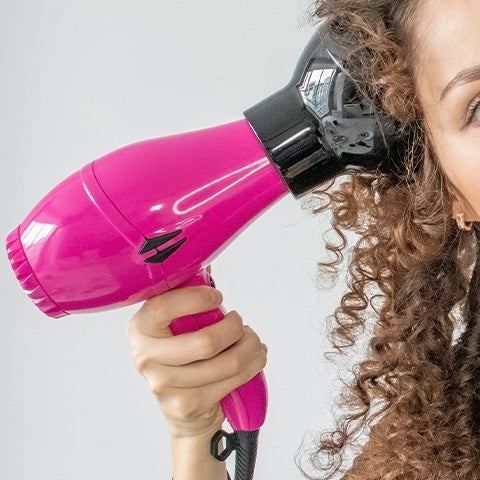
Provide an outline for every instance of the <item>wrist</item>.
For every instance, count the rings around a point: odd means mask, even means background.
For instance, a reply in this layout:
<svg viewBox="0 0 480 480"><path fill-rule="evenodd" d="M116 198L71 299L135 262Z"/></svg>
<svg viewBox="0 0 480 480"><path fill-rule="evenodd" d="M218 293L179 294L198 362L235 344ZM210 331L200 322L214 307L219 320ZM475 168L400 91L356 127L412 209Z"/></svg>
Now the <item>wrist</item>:
<svg viewBox="0 0 480 480"><path fill-rule="evenodd" d="M211 455L210 448L211 439L217 430L221 428L221 424L208 431L203 432L196 435L182 436L171 436L172 454L173 476L174 480L224 480L228 478L225 462L221 462L217 460Z"/></svg>
<svg viewBox="0 0 480 480"><path fill-rule="evenodd" d="M193 419L179 418L166 418L169 433L172 440L177 439L207 436L212 437L216 432L222 428L225 417L219 404L218 406L202 415Z"/></svg>

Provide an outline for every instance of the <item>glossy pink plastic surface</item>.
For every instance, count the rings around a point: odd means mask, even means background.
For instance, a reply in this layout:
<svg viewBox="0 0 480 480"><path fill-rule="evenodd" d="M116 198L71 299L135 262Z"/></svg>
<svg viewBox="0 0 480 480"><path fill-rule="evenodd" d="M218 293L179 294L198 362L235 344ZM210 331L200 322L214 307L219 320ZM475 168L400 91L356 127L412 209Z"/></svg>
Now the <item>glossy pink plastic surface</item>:
<svg viewBox="0 0 480 480"><path fill-rule="evenodd" d="M185 283L194 278L254 219L289 191L247 122L240 121L200 131L145 141L122 148L91 163L65 180L44 197L20 225L7 237L7 250L15 274L26 292L43 312L53 317L60 317L69 313L103 310L135 303ZM263 375L258 375L237 399L233 393L223 403L227 417L240 429L250 430L258 428L265 414L266 390ZM176 235L161 245L139 254L146 240L168 234ZM179 242L184 243L160 263L147 263L147 259Z"/></svg>
<svg viewBox="0 0 480 480"><path fill-rule="evenodd" d="M22 223L7 238L7 248L12 265L22 286L42 310L50 316L59 317L70 313L102 310L136 303L174 287L185 281L211 262L253 219L288 191L247 122L240 121L200 131L144 141L117 150L89 164L62 182L40 201ZM138 254L146 239L181 230L177 236L157 250L168 247L179 240L186 239L184 244L162 263L145 263L156 250Z"/></svg>

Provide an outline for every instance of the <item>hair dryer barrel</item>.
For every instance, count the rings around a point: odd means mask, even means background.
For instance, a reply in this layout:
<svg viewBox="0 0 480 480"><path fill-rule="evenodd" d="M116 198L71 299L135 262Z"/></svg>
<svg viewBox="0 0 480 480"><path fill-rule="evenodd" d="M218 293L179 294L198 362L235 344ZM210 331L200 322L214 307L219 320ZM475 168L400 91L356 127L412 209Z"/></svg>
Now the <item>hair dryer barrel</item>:
<svg viewBox="0 0 480 480"><path fill-rule="evenodd" d="M49 316L58 317L71 313L99 310L132 304L177 286L194 275L214 257L259 214L289 190L284 183L247 122L240 121L204 130L145 141L122 148L91 163L62 182L43 198L21 224L7 238L7 250L15 274L25 290L39 308Z"/></svg>

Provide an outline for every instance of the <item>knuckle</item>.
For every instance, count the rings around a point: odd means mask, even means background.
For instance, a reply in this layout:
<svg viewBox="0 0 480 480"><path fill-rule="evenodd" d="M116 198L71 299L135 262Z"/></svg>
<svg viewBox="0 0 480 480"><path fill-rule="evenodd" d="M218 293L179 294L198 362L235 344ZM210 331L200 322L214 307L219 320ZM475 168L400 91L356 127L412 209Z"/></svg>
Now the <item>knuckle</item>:
<svg viewBox="0 0 480 480"><path fill-rule="evenodd" d="M227 371L231 376L240 374L244 367L243 362L236 356L232 356L228 359L228 363L224 366L226 367Z"/></svg>
<svg viewBox="0 0 480 480"><path fill-rule="evenodd" d="M244 334L249 337L254 337L257 335L255 331L248 325L244 325L243 327L244 331Z"/></svg>
<svg viewBox="0 0 480 480"><path fill-rule="evenodd" d="M217 343L212 335L202 330L197 332L196 340L195 345L196 350L201 359L207 359L212 357L216 355L217 351Z"/></svg>
<svg viewBox="0 0 480 480"><path fill-rule="evenodd" d="M267 355L266 351L262 348L262 349L259 356L260 362L260 370L263 370L267 364Z"/></svg>
<svg viewBox="0 0 480 480"><path fill-rule="evenodd" d="M200 407L199 400L194 397L196 396L189 395L185 396L183 395L173 398L171 404L172 412L177 419L183 421L187 422L192 420L196 418L199 414Z"/></svg>
<svg viewBox="0 0 480 480"><path fill-rule="evenodd" d="M258 365L260 365L260 369L264 368L267 362L267 349L266 345L265 345L259 341L256 347L256 360Z"/></svg>
<svg viewBox="0 0 480 480"><path fill-rule="evenodd" d="M169 384L170 384L164 376L157 376L153 379L148 380L149 385L152 393L159 399L163 398L163 397L165 393L168 389Z"/></svg>
<svg viewBox="0 0 480 480"><path fill-rule="evenodd" d="M261 341L258 335L252 328L248 326L244 326L244 334L248 342L259 347L260 347L261 343Z"/></svg>
<svg viewBox="0 0 480 480"><path fill-rule="evenodd" d="M238 377L242 383L245 383L255 376L259 372L264 369L267 363L267 356L265 350L262 348L260 348L255 356L251 360L249 363L244 365L243 368L240 368L237 374Z"/></svg>
<svg viewBox="0 0 480 480"><path fill-rule="evenodd" d="M149 368L151 366L152 360L149 356L145 354L139 349L134 349L132 353L132 358L133 364L135 368L139 373L144 374Z"/></svg>
<svg viewBox="0 0 480 480"><path fill-rule="evenodd" d="M130 319L127 324L126 327L126 333L128 338L132 338L137 329L138 317L139 313L137 311Z"/></svg>
<svg viewBox="0 0 480 480"><path fill-rule="evenodd" d="M238 329L238 333L241 334L243 333L243 329L244 325L243 324L243 320L240 314L236 311L233 311L228 314L230 320L235 328Z"/></svg>

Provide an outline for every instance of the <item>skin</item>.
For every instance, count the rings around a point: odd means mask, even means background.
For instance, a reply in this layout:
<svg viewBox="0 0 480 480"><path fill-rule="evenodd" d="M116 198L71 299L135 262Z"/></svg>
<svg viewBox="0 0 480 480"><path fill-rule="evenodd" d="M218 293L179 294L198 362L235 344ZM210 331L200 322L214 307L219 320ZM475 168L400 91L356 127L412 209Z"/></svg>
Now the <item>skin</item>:
<svg viewBox="0 0 480 480"><path fill-rule="evenodd" d="M131 342L135 367L146 379L166 419L171 438L173 457L173 475L176 480L226 480L225 465L213 459L209 452L210 438L222 425L224 418L218 403L223 396L251 378L266 365L266 348L255 333L243 323L237 312L230 312L221 322L196 332L173 337L168 326L175 317L214 309L221 304L221 294L211 287L190 287L169 292L147 301L130 321L127 333ZM464 213L466 221L480 220L480 31L480 2L476 0L425 0L419 6L415 31L416 45L414 71L419 99L424 112L428 132L441 167L456 190L452 214ZM478 71L458 82L451 84L459 73L479 65ZM471 119L466 121L470 106Z"/></svg>
<svg viewBox="0 0 480 480"><path fill-rule="evenodd" d="M208 311L220 307L223 295L214 288L200 286L173 290L146 301L129 323L127 332L132 348L134 366L145 378L157 400L161 410L166 419L171 439L173 459L173 475L176 480L225 480L227 476L225 464L217 461L210 454L210 439L221 427L225 418L218 402L228 393L249 380L265 367L266 361L266 347L251 328L244 325L241 316L234 311L228 313L222 321L198 331L177 336L172 335L169 326L173 319L189 314Z"/></svg>
<svg viewBox="0 0 480 480"><path fill-rule="evenodd" d="M433 146L442 169L457 190L457 199L453 207L453 216L460 212L465 213L465 220L471 221L480 220L480 106L476 106L480 98L480 70L470 77L450 86L447 92L443 93L445 89L460 72L480 65L480 3L476 0L428 0L422 5L417 19L418 23L415 30L417 42L416 77L417 90L424 113ZM465 120L470 106L472 117L470 121Z"/></svg>

